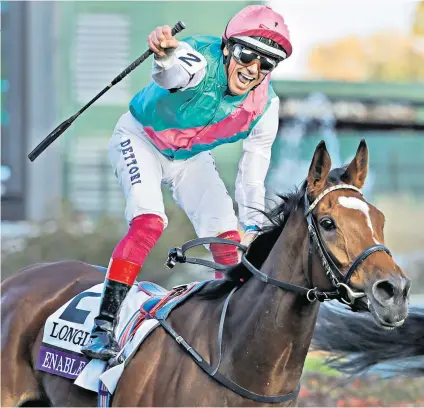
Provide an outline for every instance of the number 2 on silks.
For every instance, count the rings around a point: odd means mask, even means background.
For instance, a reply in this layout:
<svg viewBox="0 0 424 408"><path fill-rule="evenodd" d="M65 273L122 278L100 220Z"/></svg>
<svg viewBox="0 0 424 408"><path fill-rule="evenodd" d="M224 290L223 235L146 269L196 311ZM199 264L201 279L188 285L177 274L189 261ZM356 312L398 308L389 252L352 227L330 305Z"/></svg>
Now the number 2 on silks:
<svg viewBox="0 0 424 408"><path fill-rule="evenodd" d="M85 310L76 308L81 300L86 297L100 297L101 295L100 293L90 292L84 292L75 296L59 317L59 319L74 323L80 324L84 324L88 316L92 312Z"/></svg>
<svg viewBox="0 0 424 408"><path fill-rule="evenodd" d="M189 66L192 67L191 61L192 62L201 62L201 59L197 56L192 53L188 53L184 56L179 56L178 59L185 63Z"/></svg>

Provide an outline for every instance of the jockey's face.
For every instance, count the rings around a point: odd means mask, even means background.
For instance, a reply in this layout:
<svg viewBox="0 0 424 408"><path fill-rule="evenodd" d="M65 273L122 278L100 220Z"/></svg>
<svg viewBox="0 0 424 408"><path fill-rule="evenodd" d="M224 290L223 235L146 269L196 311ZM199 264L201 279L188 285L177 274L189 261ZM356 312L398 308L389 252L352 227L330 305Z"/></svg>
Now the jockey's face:
<svg viewBox="0 0 424 408"><path fill-rule="evenodd" d="M241 95L245 94L261 83L265 76L265 75L259 68L258 60L252 61L252 63L248 65L241 64L236 61L234 57L232 57L228 65L226 65L228 87L232 95ZM223 51L224 55L228 56L229 52L226 46Z"/></svg>

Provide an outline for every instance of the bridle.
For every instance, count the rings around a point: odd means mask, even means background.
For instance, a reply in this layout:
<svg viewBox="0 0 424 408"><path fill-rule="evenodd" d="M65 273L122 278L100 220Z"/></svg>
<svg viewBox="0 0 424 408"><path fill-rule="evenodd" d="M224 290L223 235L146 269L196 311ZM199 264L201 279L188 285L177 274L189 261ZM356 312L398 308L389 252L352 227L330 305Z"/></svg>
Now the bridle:
<svg viewBox="0 0 424 408"><path fill-rule="evenodd" d="M342 273L330 254L320 234L313 212L318 203L328 194L336 190L342 189L353 190L362 195L361 191L355 186L347 184L338 184L325 189L310 205L305 182L304 187L305 192L301 199L304 203L304 214L306 219L308 232L308 265L305 274L306 279L310 286L312 282L312 256L315 248L322 265L333 286L333 291L321 291L317 288L305 287L292 284L275 279L257 269L246 257L247 247L237 242L216 237L195 239L187 242L180 248L174 248L169 251L166 266L171 269L175 266L177 262L198 264L216 269L225 272L229 267L210 261L197 258L190 258L185 256L186 251L196 246L214 243L234 245L243 251L241 262L254 276L267 284L302 295L310 302L331 300L336 299L353 307L356 299L364 297L366 293L354 291L349 285L352 275L363 261L375 252L383 251L391 256L390 250L384 245L380 244L371 246L362 252L352 263L345 274ZM232 296L241 285L241 282L231 290L226 299L221 315L218 332L218 344L219 356L217 366L213 367L180 335L163 319L158 321L164 329L192 358L195 363L205 372L219 383L241 396L262 403L278 403L287 402L297 398L300 390L300 383L295 391L282 395L269 396L257 394L244 388L219 372L220 364L222 360L222 343L225 319L229 303Z"/></svg>
<svg viewBox="0 0 424 408"><path fill-rule="evenodd" d="M304 214L306 219L308 232L308 265L305 271L306 280L312 286L312 263L314 247L326 274L329 278L333 287L331 291L322 291L317 288L305 287L284 282L273 278L260 271L247 259L246 254L248 248L235 241L215 237L195 239L187 242L180 248L174 248L169 251L167 261L165 265L169 268L173 268L177 262L198 264L225 272L231 267L225 266L211 261L195 258L190 258L185 256L186 251L196 246L214 243L233 245L242 250L241 263L257 278L264 282L288 291L304 295L309 302L313 302L317 300L321 302L336 299L348 305L352 306L358 298L364 297L366 293L353 290L349 285L352 276L360 264L373 253L383 251L392 256L389 248L383 244L379 244L369 247L356 257L344 275L329 252L320 234L313 212L317 205L327 194L340 189L352 190L362 195L361 191L355 186L348 184L338 184L325 189L310 205L308 197L306 185L304 187L305 192L303 196L304 208Z"/></svg>
<svg viewBox="0 0 424 408"><path fill-rule="evenodd" d="M308 200L306 190L304 199L305 205L305 214L309 236L308 265L309 277L308 281L311 282L313 245L317 249L317 253L320 259L326 274L330 279L338 294L335 298L344 303L353 306L355 300L365 296L365 293L354 291L349 285L352 276L360 264L373 253L383 251L391 257L391 252L388 247L382 244L373 245L369 247L356 257L349 267L345 274L342 273L331 256L321 236L315 219L313 216L313 211L319 202L328 194L336 190L345 189L356 191L362 196L362 192L357 187L347 184L338 184L325 189L307 209ZM327 292L321 292L325 295Z"/></svg>

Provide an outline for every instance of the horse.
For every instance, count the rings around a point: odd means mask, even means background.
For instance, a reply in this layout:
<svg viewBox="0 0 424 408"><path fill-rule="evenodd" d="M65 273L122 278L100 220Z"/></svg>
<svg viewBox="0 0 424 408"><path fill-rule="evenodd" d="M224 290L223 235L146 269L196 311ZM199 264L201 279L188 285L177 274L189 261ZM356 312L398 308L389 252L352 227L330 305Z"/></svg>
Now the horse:
<svg viewBox="0 0 424 408"><path fill-rule="evenodd" d="M274 209L264 212L268 220L260 233L243 254L240 263L226 270L224 279L206 282L202 289L177 307L163 323L148 336L124 370L111 401L112 406L286 406L296 405L302 371L313 333L320 302L336 299L356 310L369 311L378 325L385 328L400 327L407 317L410 281L392 257L390 251L384 244L384 215L364 199L360 190L364 185L368 169L368 147L362 139L352 160L348 166L331 170L331 158L323 141L316 147L306 179L300 187L282 197ZM35 364L42 340L44 324L49 315L79 293L103 281L104 275L94 266L76 261L30 265L2 283L1 359L2 369L1 398L2 406L95 406L97 394L74 385L69 379L35 370Z"/></svg>
<svg viewBox="0 0 424 408"><path fill-rule="evenodd" d="M317 323L312 340L312 349L326 352L325 364L343 373L353 377L379 371L386 377L403 375L418 377L424 376L424 307L420 305L410 305L407 319L402 327L388 332L384 331L378 326L374 324L367 314L353 314L347 309L330 305L326 305L320 308Z"/></svg>

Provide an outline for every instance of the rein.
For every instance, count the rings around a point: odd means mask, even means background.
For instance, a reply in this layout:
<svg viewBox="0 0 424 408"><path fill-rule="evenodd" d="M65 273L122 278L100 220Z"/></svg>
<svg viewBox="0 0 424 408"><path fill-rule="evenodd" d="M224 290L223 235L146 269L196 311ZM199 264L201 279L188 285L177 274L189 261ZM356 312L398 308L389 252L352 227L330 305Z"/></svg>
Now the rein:
<svg viewBox="0 0 424 408"><path fill-rule="evenodd" d="M350 279L360 264L374 252L384 251L391 256L391 252L387 246L380 244L369 247L356 257L345 274L342 273L329 253L321 236L315 219L312 214L319 201L328 194L335 190L344 189L354 190L362 196L362 192L355 186L347 184L339 184L325 189L309 206L306 188L303 198L304 202L304 214L307 222L308 234L308 265L306 277L308 282L312 285L312 259L314 246L315 247L326 274L332 282L334 290L330 291L321 291L316 288L308 288L292 284L275 279L265 274L255 267L246 257L247 247L237 242L217 237L199 238L188 241L180 248L173 248L169 250L167 261L164 265L171 270L177 263L189 263L203 265L223 272L233 267L198 258L185 257L185 252L196 246L214 243L232 245L236 246L242 250L241 263L257 278L268 284L305 296L310 303L316 300L321 302L335 299L352 306L357 298L364 297L366 293L354 291L349 285Z"/></svg>
<svg viewBox="0 0 424 408"><path fill-rule="evenodd" d="M308 236L308 266L305 275L308 282L312 286L312 256L315 247L325 272L333 286L333 291L321 291L317 288L309 288L292 284L275 279L257 269L246 257L247 247L234 241L216 237L194 239L185 243L181 248L173 248L169 250L167 261L164 265L171 270L177 263L189 263L202 265L225 272L231 267L198 258L185 257L186 251L196 246L215 243L233 245L242 250L241 263L257 278L264 282L285 290L303 295L311 304L317 300L321 302L336 299L352 307L357 299L365 296L364 292L356 292L348 285L352 275L361 263L374 252L384 251L391 256L391 252L385 245L379 244L370 247L363 251L352 263L345 274L342 273L329 253L321 236L315 219L312 212L322 198L333 191L341 189L354 190L362 195L361 191L354 186L346 184L339 184L325 189L310 205L306 189L303 197L304 203L304 214L307 222ZM217 366L214 368L202 358L198 352L194 349L164 320L158 320L166 332L172 336L180 346L188 352L195 362L210 376L223 385L239 395L257 402L270 403L286 402L297 398L300 390L300 382L296 391L284 395L270 396L260 395L247 390L218 372L222 356L222 341L224 324L228 305L232 296L241 285L241 283L231 291L226 300L221 315L218 336L219 358Z"/></svg>

